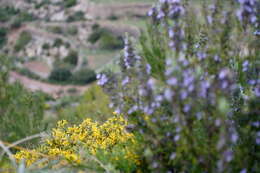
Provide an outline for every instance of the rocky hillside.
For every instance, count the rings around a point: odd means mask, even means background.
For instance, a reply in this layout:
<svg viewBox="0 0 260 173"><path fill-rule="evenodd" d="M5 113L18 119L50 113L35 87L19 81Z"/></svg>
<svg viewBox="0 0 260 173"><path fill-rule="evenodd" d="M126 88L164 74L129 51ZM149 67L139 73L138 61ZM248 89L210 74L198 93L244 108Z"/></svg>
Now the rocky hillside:
<svg viewBox="0 0 260 173"><path fill-rule="evenodd" d="M68 93L66 85L70 85L76 91L82 91L82 89L77 90L78 85L85 85L95 80L95 73L100 71L114 62L123 46L123 37L126 32L137 38L140 33L139 28L144 26L147 10L151 7L153 0L127 1L77 0L2 0L0 4L0 46L1 52L12 59L14 63L12 80L20 80L27 88L32 89L32 82L34 90L41 90L50 94L57 95L60 93ZM59 85L60 90L47 90L43 88L49 84L54 85ZM24 78L28 78L27 82L23 82Z"/></svg>

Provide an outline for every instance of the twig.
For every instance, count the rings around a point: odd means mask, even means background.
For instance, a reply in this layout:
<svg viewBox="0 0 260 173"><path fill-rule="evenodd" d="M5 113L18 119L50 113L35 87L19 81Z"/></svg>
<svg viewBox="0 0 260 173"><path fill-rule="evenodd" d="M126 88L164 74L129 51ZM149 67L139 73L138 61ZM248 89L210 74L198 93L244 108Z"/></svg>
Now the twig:
<svg viewBox="0 0 260 173"><path fill-rule="evenodd" d="M4 151L4 153L8 153L6 154L10 157L9 158L13 164L16 169L17 167L17 165L14 157L13 156L13 155L8 148L8 147L5 146L1 140L0 141L0 146Z"/></svg>
<svg viewBox="0 0 260 173"><path fill-rule="evenodd" d="M37 134L30 136L27 137L17 141L13 143L6 147L7 149L12 148L17 145L33 139L36 138L45 136L42 134L44 133L40 133L38 134ZM1 160L5 152L2 152L0 155L0 160Z"/></svg>

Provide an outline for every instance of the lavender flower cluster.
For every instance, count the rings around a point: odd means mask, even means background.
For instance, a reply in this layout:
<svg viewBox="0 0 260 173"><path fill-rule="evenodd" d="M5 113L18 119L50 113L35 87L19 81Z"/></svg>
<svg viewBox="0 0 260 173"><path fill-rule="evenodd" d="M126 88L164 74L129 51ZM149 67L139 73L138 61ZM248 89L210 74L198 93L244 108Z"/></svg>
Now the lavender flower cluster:
<svg viewBox="0 0 260 173"><path fill-rule="evenodd" d="M257 13L259 13L257 7L259 4L260 3L256 1L258 0L238 0L240 7L237 11L237 16L241 22L244 22L246 24L252 24L256 26L257 28L259 25L258 21L259 22L257 18Z"/></svg>
<svg viewBox="0 0 260 173"><path fill-rule="evenodd" d="M239 172L255 171L257 168L246 165L248 159L255 163L255 158L249 154L248 158L244 159L240 155L245 151L240 143L245 143L244 139L250 136L254 141L245 147L252 145L259 147L259 117L249 121L245 125L241 121L250 114L242 113L250 104L250 100L259 100L259 67L252 66L259 55L252 47L247 55L242 54L238 51L236 46L225 46L230 43L223 39L223 35L230 37L227 33L233 33L232 26L223 29L232 13L220 12L215 9L221 9L217 4L213 5L215 12L226 18L217 18L213 20L221 20L215 24L211 21L212 27L208 28L207 34L216 34L212 36L206 35L205 45L201 46L195 41L191 44L187 37L191 35L196 38L192 31L187 29L187 21L183 19L191 16L186 16L184 6L182 0L162 0L153 8L147 13L152 19L152 27L162 37L167 39L167 57L161 68L164 77L156 77L155 73L162 73L151 67L155 62L143 52L137 52L129 38L125 38L125 45L124 54L120 60L121 73L113 75L109 78L104 74L98 75L99 83L111 98L111 104L117 112L124 114L130 119L134 117L137 128L144 137L146 143L145 147L151 150L153 154L148 156L144 153L144 158L152 171L179 172L184 171L189 172L188 167L192 170L208 172L231 172L235 170ZM240 19L252 23L256 22L255 1L240 0ZM245 136L242 131L244 127L252 129ZM194 49L192 53L187 49L190 44ZM250 118L255 117L254 109ZM140 115L146 115L149 120ZM209 20L208 15L204 19ZM254 71L254 75L249 76ZM190 165L191 161L195 165Z"/></svg>

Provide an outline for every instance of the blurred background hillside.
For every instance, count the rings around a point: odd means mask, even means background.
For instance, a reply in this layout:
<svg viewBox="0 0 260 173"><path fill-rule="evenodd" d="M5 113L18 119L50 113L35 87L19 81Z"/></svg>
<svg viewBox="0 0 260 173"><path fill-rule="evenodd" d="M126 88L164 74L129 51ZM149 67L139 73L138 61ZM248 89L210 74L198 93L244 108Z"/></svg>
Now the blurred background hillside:
<svg viewBox="0 0 260 173"><path fill-rule="evenodd" d="M8 57L12 62L13 66L10 75L10 80L14 81L18 80L28 89L33 91L40 90L56 98L66 95L70 95L82 93L89 87L85 85L95 81L95 74L108 68L113 70L115 62L119 58L120 51L123 47L123 37L127 31L132 37L138 37L140 33L140 29L145 26L146 13L155 1L153 0L1 0L0 5L0 47L1 53Z"/></svg>

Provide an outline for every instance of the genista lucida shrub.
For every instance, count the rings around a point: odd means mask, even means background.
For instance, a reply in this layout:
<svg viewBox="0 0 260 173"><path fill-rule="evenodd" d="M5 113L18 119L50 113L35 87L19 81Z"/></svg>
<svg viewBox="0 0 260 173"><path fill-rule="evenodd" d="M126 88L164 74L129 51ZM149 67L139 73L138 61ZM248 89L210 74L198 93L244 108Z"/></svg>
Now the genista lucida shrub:
<svg viewBox="0 0 260 173"><path fill-rule="evenodd" d="M43 142L36 150L23 150L15 154L18 163L24 160L29 168L33 164L38 164L36 162L45 158L47 161L42 162L37 166L41 167L47 164L53 160L59 160L58 165L69 166L82 166L87 165L92 155L105 164L110 163L118 170L127 171L133 171L140 163L139 157L137 153L137 149L138 145L136 136L132 133L126 131L127 121L121 116L116 114L103 123L94 122L88 118L78 125L69 125L67 121L63 120L59 121L56 128L52 129L51 135L46 139ZM128 166L123 166L124 164Z"/></svg>

